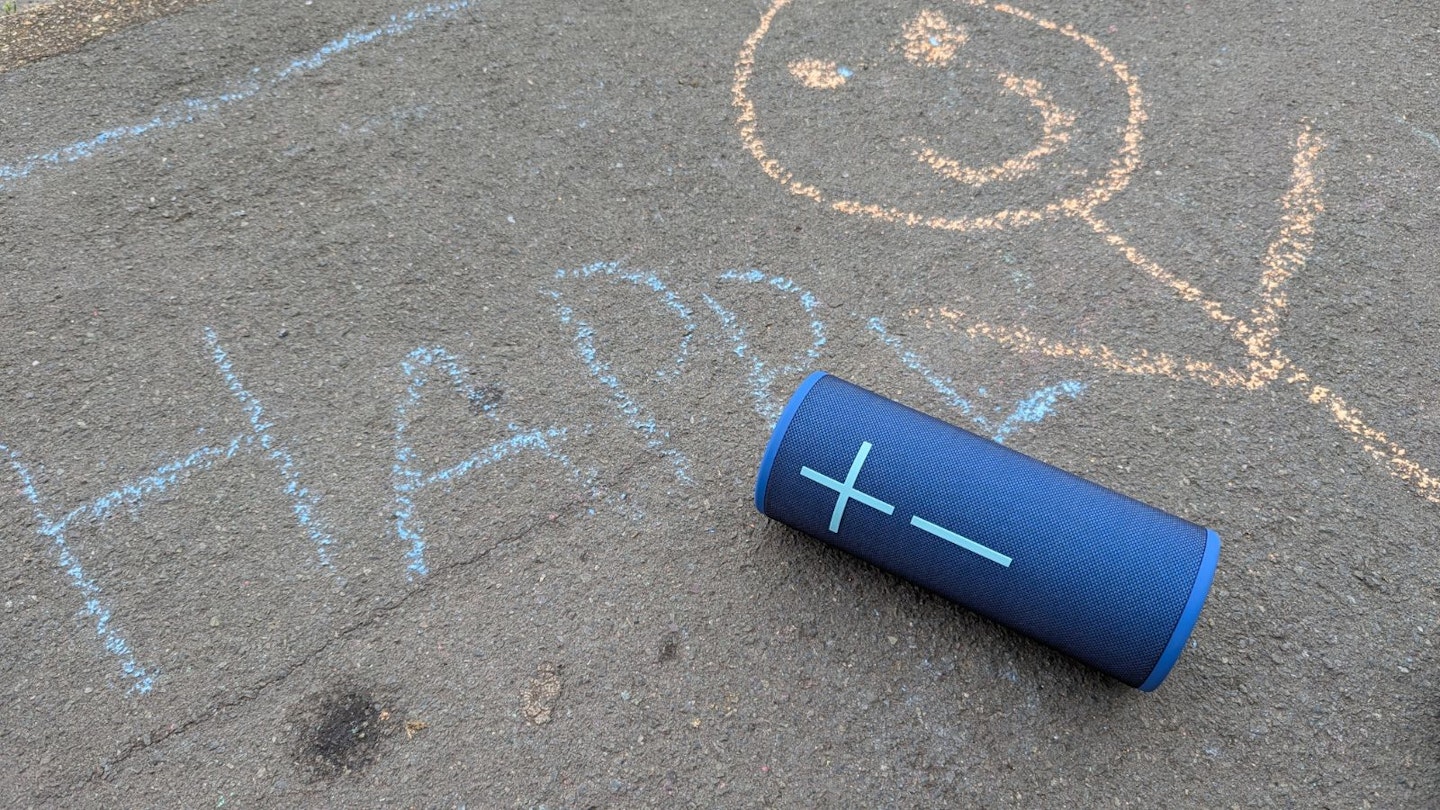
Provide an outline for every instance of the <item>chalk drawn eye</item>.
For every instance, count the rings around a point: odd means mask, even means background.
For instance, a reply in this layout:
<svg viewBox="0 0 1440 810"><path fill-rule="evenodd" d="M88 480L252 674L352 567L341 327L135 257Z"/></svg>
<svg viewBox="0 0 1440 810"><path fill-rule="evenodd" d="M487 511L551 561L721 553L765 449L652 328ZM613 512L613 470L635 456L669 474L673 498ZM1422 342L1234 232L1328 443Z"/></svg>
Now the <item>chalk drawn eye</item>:
<svg viewBox="0 0 1440 810"><path fill-rule="evenodd" d="M790 62L788 66L790 74L807 88L824 90L835 89L844 85L847 79L853 75L853 71L847 67L838 65L832 61L806 58Z"/></svg>
<svg viewBox="0 0 1440 810"><path fill-rule="evenodd" d="M952 25L940 12L927 10L921 12L903 26L902 31L905 41L903 50L905 58L913 64L924 67L944 67L953 62L957 51L969 38L968 32L963 25Z"/></svg>

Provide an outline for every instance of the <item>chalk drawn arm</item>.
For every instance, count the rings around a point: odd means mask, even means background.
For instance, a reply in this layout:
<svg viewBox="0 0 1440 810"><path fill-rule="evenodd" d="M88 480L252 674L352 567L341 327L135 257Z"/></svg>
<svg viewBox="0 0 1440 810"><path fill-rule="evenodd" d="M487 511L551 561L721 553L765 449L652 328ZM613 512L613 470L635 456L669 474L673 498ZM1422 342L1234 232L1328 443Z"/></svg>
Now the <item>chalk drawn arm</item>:
<svg viewBox="0 0 1440 810"><path fill-rule="evenodd" d="M1285 287L1290 278L1302 270L1312 250L1315 220L1324 209L1316 162L1324 147L1323 138L1306 122L1296 139L1290 188L1281 200L1280 230L1267 248L1260 277L1260 301L1246 320L1227 313L1219 302L1206 298L1200 290L1152 261L1088 210L1077 214L1133 265L1172 290L1180 299L1197 304L1215 321L1228 325L1234 338L1243 346L1250 361L1244 371L1192 359L1143 350L1126 357L1101 344L1072 344L1036 336L1024 327L999 325L966 318L965 313L944 307L908 312L929 327L940 325L974 338L983 337L1019 352L1080 361L1107 372L1195 380L1214 386L1258 390L1278 381L1301 388L1310 403L1318 406L1370 456L1428 501L1440 504L1440 476L1408 457L1405 448L1365 420L1361 411L1327 387L1313 382L1307 372L1275 345L1280 319L1289 305Z"/></svg>
<svg viewBox="0 0 1440 810"><path fill-rule="evenodd" d="M1259 305L1251 310L1250 324L1252 333L1247 343L1247 351L1252 355L1251 373L1274 379L1269 370L1275 365L1262 362L1276 352L1272 342L1278 335L1280 318L1288 307L1286 282L1305 266L1312 250L1315 220L1323 210L1321 177L1316 173L1316 161L1325 144L1307 122L1297 137L1290 188L1281 200L1282 212L1279 231L1267 248L1263 263Z"/></svg>

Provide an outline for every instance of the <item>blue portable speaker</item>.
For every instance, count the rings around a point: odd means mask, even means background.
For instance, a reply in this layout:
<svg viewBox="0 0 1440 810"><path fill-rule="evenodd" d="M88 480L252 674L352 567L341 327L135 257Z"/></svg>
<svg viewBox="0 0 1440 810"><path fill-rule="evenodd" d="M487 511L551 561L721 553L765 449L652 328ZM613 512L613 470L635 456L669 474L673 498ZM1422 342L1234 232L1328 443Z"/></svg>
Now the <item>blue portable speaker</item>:
<svg viewBox="0 0 1440 810"><path fill-rule="evenodd" d="M756 485L755 502L760 513L838 547L1067 654L1145 692L1157 688L1175 664L1198 619L1219 559L1218 534L885 398L822 371L806 378L787 404L765 450Z"/></svg>

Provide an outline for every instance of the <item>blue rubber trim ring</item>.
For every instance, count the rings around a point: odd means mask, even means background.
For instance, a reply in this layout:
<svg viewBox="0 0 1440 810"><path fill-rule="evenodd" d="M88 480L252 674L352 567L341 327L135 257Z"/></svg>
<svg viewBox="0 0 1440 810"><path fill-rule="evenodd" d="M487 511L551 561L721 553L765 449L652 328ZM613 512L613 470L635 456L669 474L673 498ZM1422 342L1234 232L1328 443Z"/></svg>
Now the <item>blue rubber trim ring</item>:
<svg viewBox="0 0 1440 810"><path fill-rule="evenodd" d="M768 441L758 472L754 497L756 508L761 514L765 514L765 493L771 468L789 424L812 387L822 378L829 374L824 371L814 371L802 382L785 406Z"/></svg>
<svg viewBox="0 0 1440 810"><path fill-rule="evenodd" d="M1220 537L1212 530L1207 529L1206 547L1197 576L1186 604L1174 631L1163 653L1148 678L1139 687L1140 691L1149 692L1157 688L1177 662L1196 624L1212 583L1217 566L1221 543Z"/></svg>

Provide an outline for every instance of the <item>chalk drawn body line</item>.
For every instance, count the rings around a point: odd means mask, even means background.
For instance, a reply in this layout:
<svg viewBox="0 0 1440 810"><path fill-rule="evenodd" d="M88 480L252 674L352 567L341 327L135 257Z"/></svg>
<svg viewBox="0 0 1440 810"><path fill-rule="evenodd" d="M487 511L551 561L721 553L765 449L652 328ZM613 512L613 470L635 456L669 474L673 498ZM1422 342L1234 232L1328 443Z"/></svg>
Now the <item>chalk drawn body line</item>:
<svg viewBox="0 0 1440 810"><path fill-rule="evenodd" d="M1110 372L1196 380L1212 386L1256 391L1278 381L1299 389L1310 404L1317 405L1372 458L1430 502L1440 503L1440 476L1408 457L1404 447L1366 421L1362 413L1330 388L1318 383L1276 344L1281 319L1288 308L1287 282L1304 266L1313 245L1314 222L1324 208L1321 198L1322 183L1314 165L1324 147L1323 139L1307 123L1297 135L1291 186L1281 200L1281 226L1266 250L1260 282L1260 303L1244 318L1225 311L1223 305L1175 277L1092 214L1082 217L1132 264L1168 288L1183 301L1199 305L1211 319L1228 326L1233 339L1243 347L1249 361L1243 370L1159 352L1141 351L1127 358L1103 344L1074 344L1038 337L1023 327L1001 325L967 318L963 312L945 307L910 311L928 327L940 324L963 331L972 338L983 337L1016 351L1078 361Z"/></svg>

